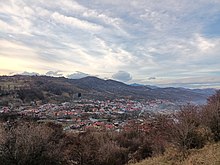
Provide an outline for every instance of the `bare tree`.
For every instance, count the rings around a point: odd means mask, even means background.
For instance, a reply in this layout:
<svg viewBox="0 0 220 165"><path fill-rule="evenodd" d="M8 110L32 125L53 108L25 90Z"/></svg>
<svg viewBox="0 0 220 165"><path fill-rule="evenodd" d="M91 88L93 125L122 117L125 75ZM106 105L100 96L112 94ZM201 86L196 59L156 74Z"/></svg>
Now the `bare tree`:
<svg viewBox="0 0 220 165"><path fill-rule="evenodd" d="M200 110L198 106L192 105L189 104L189 105L184 106L180 111L175 114L173 118L173 122L171 128L171 137L173 144L179 148L179 149L183 154L184 157L188 149L193 148L199 148L203 147L204 143L204 139L201 138L197 131L198 127L199 128L201 120L200 119Z"/></svg>
<svg viewBox="0 0 220 165"><path fill-rule="evenodd" d="M1 164L7 165L11 164L20 165L26 165L30 164L34 165L45 164L60 164L61 162L59 148L50 140L54 130L42 124L26 123L20 123L9 128L5 125L1 125L0 130L0 160Z"/></svg>
<svg viewBox="0 0 220 165"><path fill-rule="evenodd" d="M203 114L203 120L205 125L210 129L213 134L213 139L216 141L220 141L220 90L218 90L215 95L211 96L208 100L208 102L207 106L204 107Z"/></svg>

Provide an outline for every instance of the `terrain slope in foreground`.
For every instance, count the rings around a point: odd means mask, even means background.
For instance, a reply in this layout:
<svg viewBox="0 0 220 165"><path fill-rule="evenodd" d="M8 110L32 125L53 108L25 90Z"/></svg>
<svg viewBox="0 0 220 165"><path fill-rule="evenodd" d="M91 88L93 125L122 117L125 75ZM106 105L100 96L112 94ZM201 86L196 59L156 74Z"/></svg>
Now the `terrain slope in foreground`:
<svg viewBox="0 0 220 165"><path fill-rule="evenodd" d="M220 165L220 143L216 143L214 144L210 144L205 146L204 148L196 150L196 149L190 151L190 153L188 157L182 161L178 160L178 156L174 153L170 153L170 152L167 153L162 156L154 157L144 160L142 162L130 165Z"/></svg>

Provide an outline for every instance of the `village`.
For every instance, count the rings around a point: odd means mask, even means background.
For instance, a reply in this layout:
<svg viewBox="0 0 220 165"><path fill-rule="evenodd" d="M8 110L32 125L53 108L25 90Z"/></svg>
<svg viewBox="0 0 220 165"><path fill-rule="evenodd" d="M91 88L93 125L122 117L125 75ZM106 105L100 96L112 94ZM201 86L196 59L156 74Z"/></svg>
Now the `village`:
<svg viewBox="0 0 220 165"><path fill-rule="evenodd" d="M2 114L6 114L12 111L18 113L22 117L29 117L34 118L38 120L38 122L46 122L51 121L62 125L65 131L76 131L74 132L83 131L90 129L106 130L119 131L129 129L131 124L135 123L142 127L138 129L147 129L146 124L146 120L152 117L154 113L159 113L163 114L172 113L177 110L177 106L173 103L166 100L159 100L161 99L150 101L138 101L126 99L118 99L102 101L98 100L79 99L71 102L66 102L59 104L54 104L50 103L41 105L40 106L36 105L20 106L19 108L13 109L9 107L1 107L0 112Z"/></svg>

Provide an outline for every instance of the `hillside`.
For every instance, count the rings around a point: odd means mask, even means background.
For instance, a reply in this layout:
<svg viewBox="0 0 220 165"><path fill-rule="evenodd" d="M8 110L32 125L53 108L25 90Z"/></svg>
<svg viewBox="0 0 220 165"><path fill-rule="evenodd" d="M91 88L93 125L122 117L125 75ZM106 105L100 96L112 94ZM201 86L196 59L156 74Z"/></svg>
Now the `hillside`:
<svg viewBox="0 0 220 165"><path fill-rule="evenodd" d="M18 75L14 76L0 76L0 89L1 105L7 104L7 102L28 102L35 101L39 100L43 102L57 102L68 101L76 98L78 93L81 93L83 98L96 99L110 99L119 98L142 99L146 99L150 100L159 99L163 99L175 102L184 103L189 102L200 103L204 103L209 96L214 93L214 89L205 90L193 90L181 88L151 88L147 86L135 86L124 84L124 83L112 80L106 80L100 79L96 77L87 77L80 79L69 79L62 77L34 76L29 76Z"/></svg>
<svg viewBox="0 0 220 165"><path fill-rule="evenodd" d="M133 164L131 165L202 165L200 164L207 165L219 165L220 163L220 143L214 143L216 144L211 144L207 145L203 148L198 150L191 150L189 156L183 161L178 161L178 156L174 155L176 154L172 155L171 153L167 153L163 156L160 156L147 159L139 163Z"/></svg>

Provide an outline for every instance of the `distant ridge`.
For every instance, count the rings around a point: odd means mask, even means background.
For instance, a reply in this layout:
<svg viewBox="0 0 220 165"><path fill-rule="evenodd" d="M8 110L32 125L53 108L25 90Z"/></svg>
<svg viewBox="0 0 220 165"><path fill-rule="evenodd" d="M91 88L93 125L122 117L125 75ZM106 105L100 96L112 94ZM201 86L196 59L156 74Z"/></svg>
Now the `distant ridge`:
<svg viewBox="0 0 220 165"><path fill-rule="evenodd" d="M135 83L131 84L129 85L131 86L144 86L146 85Z"/></svg>
<svg viewBox="0 0 220 165"><path fill-rule="evenodd" d="M82 93L82 98L97 99L110 99L119 98L142 99L152 100L157 99L163 99L175 102L185 103L187 102L191 102L200 104L205 103L207 98L211 95L215 93L215 89L190 89L169 87L165 88L161 88L154 86L139 85L139 84L128 85L114 80L105 80L95 77L91 76L79 79L70 79L63 77L34 76L15 75L17 76L0 76L0 96L1 100L9 99L11 101L20 99L23 102L27 102L39 100L46 102L55 101L60 102L64 101L68 101L74 98L77 93ZM18 86L22 87L23 86L27 88L20 88L19 90L15 90ZM17 96L17 99L12 97ZM4 89L2 88L4 85Z"/></svg>

